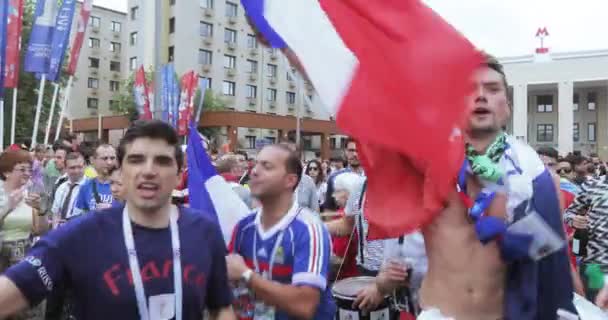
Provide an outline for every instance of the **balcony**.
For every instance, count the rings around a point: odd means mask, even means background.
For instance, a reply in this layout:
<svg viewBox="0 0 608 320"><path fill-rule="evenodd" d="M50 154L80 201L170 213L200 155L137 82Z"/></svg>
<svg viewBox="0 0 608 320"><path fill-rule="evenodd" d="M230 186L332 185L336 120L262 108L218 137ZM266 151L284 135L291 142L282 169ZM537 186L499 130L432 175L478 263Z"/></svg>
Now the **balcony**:
<svg viewBox="0 0 608 320"><path fill-rule="evenodd" d="M274 50L269 54L269 58L274 61L276 61L278 58L278 53L277 55L276 50Z"/></svg>
<svg viewBox="0 0 608 320"><path fill-rule="evenodd" d="M288 85L290 89L295 89L296 87L296 85L294 81L289 81L288 83L290 84Z"/></svg>
<svg viewBox="0 0 608 320"><path fill-rule="evenodd" d="M270 77L269 79L269 83L274 86L275 85L277 84L277 78L275 77Z"/></svg>
<svg viewBox="0 0 608 320"><path fill-rule="evenodd" d="M209 37L203 37L201 41L201 42L204 47L208 47L212 45L213 43L213 38Z"/></svg>
<svg viewBox="0 0 608 320"><path fill-rule="evenodd" d="M94 68L90 67L89 70L89 75L93 76L95 76L93 77L98 76L99 73L98 68Z"/></svg>
<svg viewBox="0 0 608 320"><path fill-rule="evenodd" d="M234 68L225 68L225 72L227 77L229 78L233 78L236 77L237 73L237 70Z"/></svg>
<svg viewBox="0 0 608 320"><path fill-rule="evenodd" d="M121 56L120 52L113 52L112 59L115 60L119 61L121 60Z"/></svg>
<svg viewBox="0 0 608 320"><path fill-rule="evenodd" d="M258 53L259 49L257 48L250 48L249 53L250 56L254 57L258 56L259 52Z"/></svg>
<svg viewBox="0 0 608 320"><path fill-rule="evenodd" d="M121 77L120 72L116 71L112 71L112 78L116 80L120 79Z"/></svg>
<svg viewBox="0 0 608 320"><path fill-rule="evenodd" d="M227 21L230 25L234 25L237 24L238 20L237 17L233 16L229 17L227 17Z"/></svg>
<svg viewBox="0 0 608 320"><path fill-rule="evenodd" d="M249 76L248 78L250 82L257 82L257 74L252 72L248 74L250 75Z"/></svg>
<svg viewBox="0 0 608 320"><path fill-rule="evenodd" d="M237 42L226 42L226 49L230 51L235 51L237 46L236 43Z"/></svg>
<svg viewBox="0 0 608 320"><path fill-rule="evenodd" d="M204 10L203 8L203 13L204 17L211 18L214 16L214 12L213 9L209 8L205 8Z"/></svg>
<svg viewBox="0 0 608 320"><path fill-rule="evenodd" d="M287 112L289 116L290 115L294 116L296 115L295 112L295 106L288 106Z"/></svg>
<svg viewBox="0 0 608 320"><path fill-rule="evenodd" d="M121 35L121 33L119 32L113 32L113 38L116 39L120 39Z"/></svg>
<svg viewBox="0 0 608 320"><path fill-rule="evenodd" d="M91 33L95 34L99 34L100 32L100 27L91 27Z"/></svg>
<svg viewBox="0 0 608 320"><path fill-rule="evenodd" d="M248 97L247 100L248 106L251 107L255 107L257 104L257 98L255 97Z"/></svg>
<svg viewBox="0 0 608 320"><path fill-rule="evenodd" d="M277 105L276 101L269 101L268 104L269 109L271 110L275 110Z"/></svg>
<svg viewBox="0 0 608 320"><path fill-rule="evenodd" d="M94 88L90 88L90 95L93 96L98 96L98 89Z"/></svg>
<svg viewBox="0 0 608 320"><path fill-rule="evenodd" d="M210 72L211 72L212 66L211 64L203 64L201 68L201 72L206 74Z"/></svg>

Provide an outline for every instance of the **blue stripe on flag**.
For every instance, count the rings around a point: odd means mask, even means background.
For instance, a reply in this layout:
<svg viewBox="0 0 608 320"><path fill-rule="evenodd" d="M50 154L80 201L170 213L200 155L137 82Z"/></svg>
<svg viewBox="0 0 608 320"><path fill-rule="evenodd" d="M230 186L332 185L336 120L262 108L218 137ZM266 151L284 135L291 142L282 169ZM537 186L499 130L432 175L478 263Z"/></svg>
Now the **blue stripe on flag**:
<svg viewBox="0 0 608 320"><path fill-rule="evenodd" d="M245 10L247 16L255 27L259 33L261 33L273 48L284 48L288 46L281 37L270 25L264 16L265 0L240 0Z"/></svg>

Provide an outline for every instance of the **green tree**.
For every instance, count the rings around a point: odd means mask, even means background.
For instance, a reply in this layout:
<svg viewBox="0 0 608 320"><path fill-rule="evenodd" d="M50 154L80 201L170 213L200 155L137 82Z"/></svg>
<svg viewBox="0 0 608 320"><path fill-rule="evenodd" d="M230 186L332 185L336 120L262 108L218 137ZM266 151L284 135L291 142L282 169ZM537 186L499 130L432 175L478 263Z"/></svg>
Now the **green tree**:
<svg viewBox="0 0 608 320"><path fill-rule="evenodd" d="M36 0L25 0L24 7L22 33L22 42L20 56L20 70L18 88L18 96L16 110L16 122L15 135L16 143L23 143L30 145L35 116L38 92L40 82L33 74L24 72L24 62L31 33L33 24ZM46 127L50 112L50 107L52 100L53 88L52 83L47 81L45 87L37 136L37 142L42 144ZM4 144L10 143L12 100L12 89L7 89L4 94L5 105L4 120ZM54 121L57 121L60 109L58 100L54 113ZM65 75L62 75L59 82L61 89L65 87L66 79ZM67 64L68 59L67 54L64 63Z"/></svg>

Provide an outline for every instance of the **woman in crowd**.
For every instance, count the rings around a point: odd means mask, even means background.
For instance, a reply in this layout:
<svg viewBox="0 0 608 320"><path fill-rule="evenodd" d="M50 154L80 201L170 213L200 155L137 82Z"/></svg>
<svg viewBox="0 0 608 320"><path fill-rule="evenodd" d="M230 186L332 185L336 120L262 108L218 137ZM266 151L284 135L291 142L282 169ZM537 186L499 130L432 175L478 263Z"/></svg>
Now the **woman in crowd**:
<svg viewBox="0 0 608 320"><path fill-rule="evenodd" d="M8 267L22 260L32 244L34 237L40 235L49 228L47 219L39 214L46 211L41 206L41 197L44 190L42 186L36 184L32 185L31 179L33 159L26 150L9 150L0 154L0 230L3 237L2 248L0 252L0 273L4 272ZM25 319L41 314L41 308L34 308L25 315Z"/></svg>
<svg viewBox="0 0 608 320"><path fill-rule="evenodd" d="M305 174L309 176L314 180L316 187L320 207L323 208L323 201L325 200L325 196L327 189L327 184L325 180L325 176L321 163L317 160L311 160L306 167Z"/></svg>
<svg viewBox="0 0 608 320"><path fill-rule="evenodd" d="M333 235L332 240L333 255L332 258L332 268L335 274L332 275L332 279L338 280L353 277L359 275L356 264L357 248L358 239L356 230L354 227L350 233L342 236ZM344 209L350 196L356 193L356 189L362 184L362 178L354 173L346 173L338 175L335 179L333 195L339 208L335 219L342 218L345 214Z"/></svg>

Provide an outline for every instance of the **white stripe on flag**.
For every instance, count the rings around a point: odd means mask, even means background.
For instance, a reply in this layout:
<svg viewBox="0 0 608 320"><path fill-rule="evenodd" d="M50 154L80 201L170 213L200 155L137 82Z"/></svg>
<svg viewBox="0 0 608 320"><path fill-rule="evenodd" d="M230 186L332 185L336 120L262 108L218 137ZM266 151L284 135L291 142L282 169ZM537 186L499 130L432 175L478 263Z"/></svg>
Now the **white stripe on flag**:
<svg viewBox="0 0 608 320"><path fill-rule="evenodd" d="M237 223L248 214L249 210L246 205L234 191L231 186L227 183L223 177L217 175L210 178L205 182L205 186L215 209L224 238L226 244L230 243L232 232Z"/></svg>
<svg viewBox="0 0 608 320"><path fill-rule="evenodd" d="M264 16L268 22L296 54L303 65L319 96L330 113L335 115L345 95L350 88L350 84L358 65L358 60L342 40L320 5L319 0L300 0L296 1L276 0L266 0Z"/></svg>

